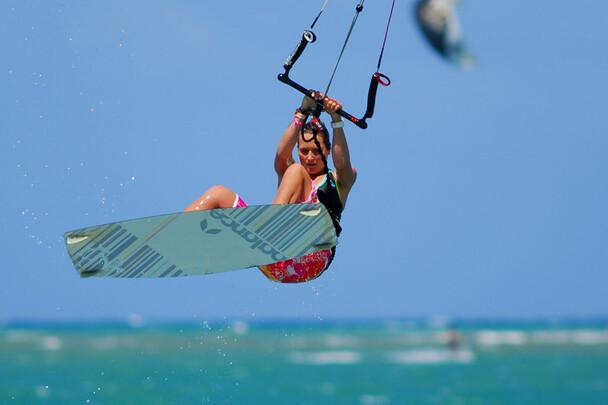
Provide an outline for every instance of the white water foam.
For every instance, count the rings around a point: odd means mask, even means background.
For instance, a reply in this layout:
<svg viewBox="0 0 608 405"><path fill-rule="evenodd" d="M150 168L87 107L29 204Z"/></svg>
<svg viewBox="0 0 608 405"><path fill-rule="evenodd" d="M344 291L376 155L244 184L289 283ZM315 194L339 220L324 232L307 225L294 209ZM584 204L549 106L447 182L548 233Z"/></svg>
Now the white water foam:
<svg viewBox="0 0 608 405"><path fill-rule="evenodd" d="M474 336L476 343L481 346L492 347L503 345L514 346L518 346L526 344L528 340L526 333L519 331L502 331L484 330L476 333Z"/></svg>
<svg viewBox="0 0 608 405"><path fill-rule="evenodd" d="M413 350L394 352L389 353L387 356L388 361L398 364L412 364L427 365L453 363L468 364L472 363L476 357L472 351L465 349L454 350L440 349L421 349L419 350Z"/></svg>
<svg viewBox="0 0 608 405"><path fill-rule="evenodd" d="M361 360L361 356L359 353L351 351L322 351L318 352L293 352L288 355L290 362L297 364L321 365L340 364L346 365L351 364L358 364Z"/></svg>
<svg viewBox="0 0 608 405"><path fill-rule="evenodd" d="M549 344L553 345L560 344L595 345L608 344L608 330L542 330L532 331L527 333L522 331L500 331L484 330L478 332L473 335L475 341L478 345L486 347L511 346L519 346L527 344Z"/></svg>
<svg viewBox="0 0 608 405"><path fill-rule="evenodd" d="M41 339L41 342L42 346L45 350L54 351L59 350L62 346L62 342L60 338L55 336L46 336Z"/></svg>
<svg viewBox="0 0 608 405"><path fill-rule="evenodd" d="M575 343L585 345L608 344L608 331L599 331L583 330L572 332L572 341Z"/></svg>
<svg viewBox="0 0 608 405"><path fill-rule="evenodd" d="M531 342L538 344L568 344L591 345L608 344L608 331L602 330L549 330L543 330L541 331L536 331L531 333Z"/></svg>

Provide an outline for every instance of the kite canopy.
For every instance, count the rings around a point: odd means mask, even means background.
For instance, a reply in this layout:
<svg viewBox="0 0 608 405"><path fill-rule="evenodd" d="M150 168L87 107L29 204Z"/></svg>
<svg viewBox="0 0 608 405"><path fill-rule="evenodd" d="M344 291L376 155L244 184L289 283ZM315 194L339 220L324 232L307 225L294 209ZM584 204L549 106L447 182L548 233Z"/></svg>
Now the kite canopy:
<svg viewBox="0 0 608 405"><path fill-rule="evenodd" d="M442 57L460 67L465 68L470 68L474 66L475 61L464 45L462 39L460 25L455 9L456 0L418 0L415 5L415 16L417 24L425 38L434 50L438 52Z"/></svg>

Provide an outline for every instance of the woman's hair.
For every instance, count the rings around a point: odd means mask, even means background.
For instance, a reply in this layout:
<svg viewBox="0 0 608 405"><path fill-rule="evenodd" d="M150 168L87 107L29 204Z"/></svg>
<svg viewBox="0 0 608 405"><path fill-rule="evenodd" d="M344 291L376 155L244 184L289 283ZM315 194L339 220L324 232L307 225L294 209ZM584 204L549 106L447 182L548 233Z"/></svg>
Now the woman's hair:
<svg viewBox="0 0 608 405"><path fill-rule="evenodd" d="M331 149L331 144L329 132L324 124L321 120L316 120L320 127L320 131L315 124L310 121L305 124L302 128L300 135L303 139L308 141L312 140L304 134L307 133L312 133L315 138L319 131L322 135L323 143L329 152Z"/></svg>

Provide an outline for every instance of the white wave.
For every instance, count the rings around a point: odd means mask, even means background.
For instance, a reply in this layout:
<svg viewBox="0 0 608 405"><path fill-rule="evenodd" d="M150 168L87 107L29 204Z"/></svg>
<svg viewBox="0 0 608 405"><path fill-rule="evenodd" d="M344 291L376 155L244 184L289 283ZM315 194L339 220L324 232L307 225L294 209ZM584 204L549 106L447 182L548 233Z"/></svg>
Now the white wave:
<svg viewBox="0 0 608 405"><path fill-rule="evenodd" d="M41 342L42 346L45 350L54 351L59 350L62 346L62 342L60 338L55 336L46 336L41 339Z"/></svg>
<svg viewBox="0 0 608 405"><path fill-rule="evenodd" d="M572 339L574 343L585 345L608 344L608 331L579 330L572 333Z"/></svg>
<svg viewBox="0 0 608 405"><path fill-rule="evenodd" d="M494 347L502 345L506 345L517 346L529 343L536 344L567 344L590 345L608 344L608 330L538 330L527 333L516 331L491 331L488 330L475 333L475 340L478 345L489 347Z"/></svg>
<svg viewBox="0 0 608 405"><path fill-rule="evenodd" d="M475 357L472 351L465 349L454 350L440 349L421 349L419 350L413 350L396 352L392 352L387 355L388 360L393 363L402 364L434 364L455 363L468 364L473 362Z"/></svg>
<svg viewBox="0 0 608 405"><path fill-rule="evenodd" d="M355 364L361 362L361 356L359 353L351 351L323 351L321 352L293 352L288 355L289 359L292 363L301 364L319 365L342 364Z"/></svg>
<svg viewBox="0 0 608 405"><path fill-rule="evenodd" d="M486 330L475 333L475 341L482 346L498 346L503 345L518 346L526 344L528 339L526 333L519 331L499 331Z"/></svg>
<svg viewBox="0 0 608 405"><path fill-rule="evenodd" d="M60 338L56 336L42 336L39 334L34 332L17 330L9 331L5 334L6 341L10 343L19 344L28 343L42 346L43 349L51 351L59 350L63 346L62 342Z"/></svg>
<svg viewBox="0 0 608 405"><path fill-rule="evenodd" d="M571 333L567 331L546 331L536 331L531 333L530 338L531 341L536 344L567 344L571 342Z"/></svg>

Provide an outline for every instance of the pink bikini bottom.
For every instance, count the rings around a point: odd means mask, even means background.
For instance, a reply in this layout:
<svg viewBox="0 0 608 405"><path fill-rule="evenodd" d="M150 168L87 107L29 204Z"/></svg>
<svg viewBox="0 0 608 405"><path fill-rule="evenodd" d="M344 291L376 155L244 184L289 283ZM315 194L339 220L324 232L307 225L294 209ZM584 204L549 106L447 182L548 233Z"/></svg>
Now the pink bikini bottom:
<svg viewBox="0 0 608 405"><path fill-rule="evenodd" d="M266 277L273 281L284 283L296 283L309 281L318 277L324 272L332 256L332 252L328 249L315 252L299 257L279 262L261 266L258 267ZM233 207L246 207L247 205L241 197L237 195Z"/></svg>

